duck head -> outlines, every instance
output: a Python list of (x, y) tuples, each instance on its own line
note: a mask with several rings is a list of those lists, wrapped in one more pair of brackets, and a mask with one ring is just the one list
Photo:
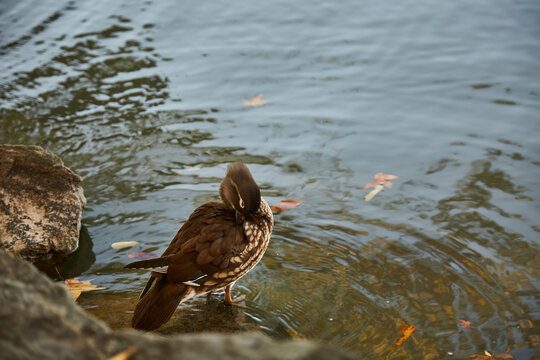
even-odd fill
[(220, 196), (223, 202), (229, 207), (235, 210), (244, 218), (255, 212), (259, 209), (261, 200), (260, 190), (247, 166), (241, 163), (233, 163), (228, 166), (227, 173), (220, 186)]

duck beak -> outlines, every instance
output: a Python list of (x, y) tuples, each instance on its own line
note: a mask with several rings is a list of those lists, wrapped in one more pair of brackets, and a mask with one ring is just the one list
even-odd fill
[(245, 218), (246, 217), (237, 210), (235, 212), (235, 219), (237, 224), (240, 224), (244, 222)]

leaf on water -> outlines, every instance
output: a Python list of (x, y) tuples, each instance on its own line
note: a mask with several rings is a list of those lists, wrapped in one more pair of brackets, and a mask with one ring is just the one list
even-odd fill
[(121, 249), (133, 247), (135, 245), (139, 243), (136, 241), (123, 241), (121, 242), (115, 242), (111, 244), (111, 247), (114, 249)]
[(377, 173), (371, 181), (361, 188), (365, 189), (379, 185), (383, 185), (389, 188), (392, 188), (392, 183), (388, 180), (393, 180), (398, 178), (398, 176), (392, 175), (387, 174)]
[(512, 355), (508, 353), (503, 353), (495, 355), (490, 354), (488, 351), (484, 351), (484, 354), (476, 354), (468, 356), (474, 360), (488, 360), (507, 359), (514, 359), (516, 358)]
[(297, 339), (303, 339), (298, 333), (291, 329), (287, 328), (285, 328), (285, 331), (292, 337), (290, 338)]
[(260, 94), (249, 100), (245, 99), (242, 100), (242, 101), (245, 106), (249, 106), (256, 107), (264, 105), (268, 103), (268, 101), (266, 101), (262, 100), (262, 94)]
[(459, 320), (459, 323), (462, 328), (467, 329), (471, 329), (471, 322), (469, 321), (463, 320)]
[(109, 360), (126, 360), (130, 359), (135, 352), (135, 348), (134, 346), (130, 346), (125, 350), (109, 358)]
[(374, 189), (371, 191), (364, 197), (365, 201), (369, 201), (370, 200), (384, 188), (384, 186), (379, 184), (380, 185), (376, 185)]
[(494, 355), (495, 358), (500, 359), (514, 359), (516, 358), (512, 355), (508, 353), (500, 353), (502, 354)]
[(400, 328), (399, 332), (402, 334), (398, 339), (391, 347), (395, 347), (399, 346), (405, 342), (416, 330), (414, 326), (413, 325), (405, 324)]
[(180, 175), (185, 172), (192, 172), (201, 170), (201, 168), (199, 167), (190, 167), (188, 168), (176, 170), (173, 170), (173, 173)]
[(144, 260), (153, 259), (159, 257), (155, 253), (150, 251), (148, 252), (143, 251), (142, 247), (138, 247), (140, 248), (136, 251), (128, 254), (128, 257), (131, 258), (135, 259)]
[(374, 189), (364, 197), (366, 202), (370, 200), (383, 189), (384, 185), (385, 186), (392, 189), (392, 184), (389, 180), (397, 179), (398, 176), (387, 174), (377, 173), (371, 181), (361, 188), (364, 189), (374, 187)]
[(63, 285), (67, 287), (74, 301), (76, 301), (81, 294), (86, 291), (91, 291), (104, 289), (106, 288), (101, 287), (91, 284), (91, 281), (94, 279), (81, 281), (77, 278), (73, 278), (71, 279), (66, 279)]
[[(471, 355), (468, 357), (474, 360), (495, 360), (495, 358), (490, 355), (474, 354), (476, 355)], [(485, 353), (489, 354), (486, 350)]]
[(275, 204), (276, 205), (271, 206), (271, 210), (274, 211), (284, 211), (289, 210), (296, 207), (300, 204), (304, 202), (303, 200), (282, 200)]

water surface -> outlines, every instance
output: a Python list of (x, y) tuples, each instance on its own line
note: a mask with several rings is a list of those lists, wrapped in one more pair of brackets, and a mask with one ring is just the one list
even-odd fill
[[(147, 276), (142, 272), (123, 270), (131, 250), (114, 250), (109, 246), (116, 241), (138, 240), (144, 250), (161, 253), (195, 206), (215, 199), (228, 162), (247, 162), (270, 205), (285, 198), (306, 200), (300, 207), (276, 215), (273, 239), (261, 264), (237, 283), (236, 290), (247, 295), (247, 311), (222, 307), (218, 294), (186, 303), (162, 332), (260, 330), (276, 338), (306, 338), (336, 345), (371, 359), (460, 359), (485, 350), (495, 354), (510, 352), (519, 359), (536, 359), (540, 350), (540, 130), (540, 4), (536, 1), (344, 1), (337, 3), (318, 1), (223, 2), (171, 1), (3, 1), (0, 5), (0, 142), (39, 145), (58, 155), (83, 178), (87, 204), (80, 250), (61, 270), (64, 276), (90, 279), (107, 290), (82, 295), (78, 303), (115, 328), (129, 326), (130, 313)], [(379, 171), (401, 177), (369, 203), (362, 200), (367, 191), (360, 188)], [(403, 324), (412, 324), (419, 330), (399, 348), (391, 349)], [(269, 104), (256, 108), (244, 107), (241, 101), (262, 93)], [(471, 321), (472, 330), (460, 327), (459, 320)]]

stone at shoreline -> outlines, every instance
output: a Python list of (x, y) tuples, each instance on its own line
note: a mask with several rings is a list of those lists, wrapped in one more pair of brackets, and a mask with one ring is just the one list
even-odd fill
[(130, 330), (112, 331), (103, 323), (87, 314), (75, 304), (66, 290), (60, 285), (54, 283), (30, 264), (7, 253), (0, 248), (0, 325), (0, 358), (11, 359), (107, 359), (133, 346), (134, 354), (128, 359), (180, 359), (185, 360), (226, 359), (256, 359), (260, 360), (285, 359), (325, 360), (330, 359), (345, 360), (353, 357), (322, 345), (300, 340), (277, 342), (261, 334), (253, 333), (227, 334), (195, 334), (166, 337)]
[(15, 145), (0, 145), (0, 247), (31, 261), (44, 260), (58, 254), (68, 254), (77, 249), (82, 215), (86, 202), (83, 192), (81, 177), (68, 169), (58, 157), (37, 146)]

